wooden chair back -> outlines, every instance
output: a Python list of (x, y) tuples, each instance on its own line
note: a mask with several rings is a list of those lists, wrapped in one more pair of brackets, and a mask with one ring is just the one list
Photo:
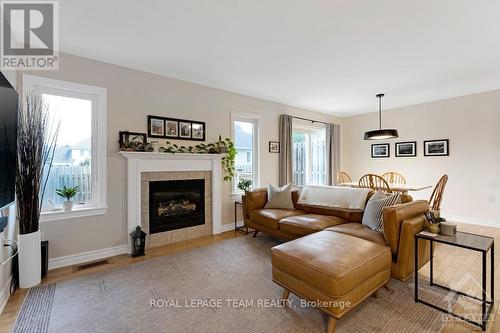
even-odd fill
[(381, 177), (385, 179), (389, 184), (406, 184), (406, 180), (404, 176), (397, 172), (392, 171), (390, 172), (383, 173)]
[(446, 186), (448, 180), (448, 176), (447, 175), (443, 175), (438, 182), (433, 191), (429, 200), (430, 208), (432, 210), (434, 210), (439, 211), (443, 197), (444, 190)]
[(339, 171), (337, 175), (337, 184), (347, 183), (352, 182), (352, 180), (348, 173), (347, 173), (343, 171)]
[(385, 179), (377, 175), (373, 174), (365, 174), (359, 181), (359, 187), (362, 188), (370, 188), (374, 190), (378, 190), (383, 191), (389, 193), (393, 192), (392, 191), (389, 186), (389, 185)]

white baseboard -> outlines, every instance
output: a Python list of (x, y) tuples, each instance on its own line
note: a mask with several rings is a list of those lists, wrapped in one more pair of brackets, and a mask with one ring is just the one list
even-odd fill
[[(234, 223), (229, 223), (231, 224), (223, 224), (221, 227), (221, 232), (225, 232), (233, 230), (235, 230), (235, 226)], [(238, 221), (237, 224), (238, 227), (244, 226), (244, 221)]]
[(97, 260), (114, 256), (128, 253), (128, 245), (122, 245), (115, 247), (102, 249), (71, 255), (50, 259), (49, 260), (49, 270), (64, 267), (70, 266), (83, 263)]
[(500, 226), (500, 220), (493, 220), (485, 219), (470, 217), (461, 216), (443, 213), (442, 216), (447, 220), (459, 223), (478, 225), (499, 228)]
[(7, 303), (10, 296), (10, 287), (12, 279), (12, 274), (7, 280), (3, 287), (2, 288), (0, 294), (0, 314), (4, 312), (3, 311)]
[[(49, 259), (49, 270), (70, 266), (83, 263), (97, 260), (114, 256), (128, 253), (128, 245), (123, 245), (115, 247), (102, 249), (71, 255), (55, 258)], [(221, 232), (225, 232), (230, 231), (235, 229), (234, 223), (222, 225)], [(244, 225), (244, 221), (240, 221), (236, 224), (239, 227)]]

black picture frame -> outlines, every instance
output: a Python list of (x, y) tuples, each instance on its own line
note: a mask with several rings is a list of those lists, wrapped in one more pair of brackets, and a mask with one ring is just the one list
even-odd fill
[(165, 134), (164, 138), (168, 138), (175, 139), (179, 138), (179, 120), (174, 118), (163, 118), (165, 122)]
[(280, 142), (278, 141), (269, 141), (269, 153), (280, 153)]
[[(145, 133), (134, 132), (124, 131), (119, 131), (119, 142), (120, 150), (125, 151), (146, 151), (147, 141), (147, 134)], [(131, 136), (132, 138), (133, 141), (131, 141)], [(135, 139), (139, 138), (139, 140)]]
[[(189, 140), (200, 141), (205, 141), (206, 137), (206, 127), (205, 122), (191, 121), (191, 139)], [(197, 132), (200, 131), (202, 132)]]
[[(384, 143), (382, 144), (372, 144), (371, 147), (371, 157), (374, 158), (389, 158), (390, 156), (390, 144), (388, 143)], [(375, 152), (377, 148), (384, 148), (386, 149), (386, 153), (382, 155), (381, 153), (380, 155)]]
[[(423, 142), (424, 156), (428, 157), (441, 156), (449, 156), (449, 139), (441, 139), (437, 140), (427, 140)], [(432, 145), (436, 145), (434, 147), (430, 146)]]
[(179, 121), (179, 138), (182, 139), (191, 139), (192, 131), (192, 124), (191, 122)]
[[(151, 138), (172, 139), (196, 141), (206, 141), (206, 124), (205, 122), (174, 118), (171, 118), (159, 116), (148, 115), (148, 131), (147, 136)], [(163, 123), (163, 131), (158, 130), (158, 126), (154, 126), (154, 121)]]
[[(405, 142), (396, 142), (395, 145), (395, 156), (398, 157), (416, 157), (417, 155), (417, 142), (415, 141), (407, 141)], [(412, 145), (412, 151), (409, 153), (401, 153), (400, 148), (403, 146), (409, 146), (407, 145)]]
[(165, 118), (162, 117), (148, 116), (148, 136), (151, 138), (164, 138), (165, 136)]

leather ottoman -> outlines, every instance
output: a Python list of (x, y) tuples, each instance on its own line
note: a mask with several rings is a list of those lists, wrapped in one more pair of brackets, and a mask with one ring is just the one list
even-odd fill
[(276, 246), (272, 248), (273, 281), (284, 287), (283, 298), (288, 299), (289, 291), (304, 299), (310, 301), (310, 305), (316, 306), (328, 314), (330, 318), (327, 331), (332, 333), (335, 329), (336, 320), (342, 317), (345, 313), (376, 292), (390, 280), (391, 274), (391, 252), (388, 246), (376, 243), (349, 235), (325, 230)]

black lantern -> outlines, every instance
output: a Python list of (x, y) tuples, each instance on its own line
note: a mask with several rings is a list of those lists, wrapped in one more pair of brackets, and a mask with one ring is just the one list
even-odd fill
[(136, 257), (145, 255), (145, 239), (147, 234), (143, 231), (142, 231), (140, 226), (137, 226), (135, 230), (132, 232), (130, 234), (132, 242), (132, 251), (131, 255), (132, 257)]

